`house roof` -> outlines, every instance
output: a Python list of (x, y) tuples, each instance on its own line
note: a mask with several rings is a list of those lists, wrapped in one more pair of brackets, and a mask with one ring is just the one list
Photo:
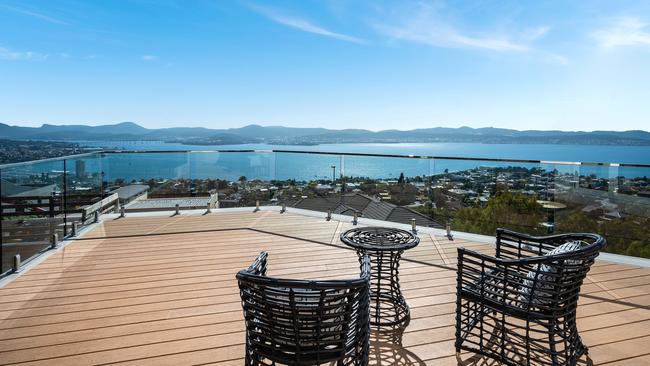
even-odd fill
[(35, 186), (19, 185), (12, 183), (8, 181), (2, 180), (0, 183), (3, 196), (14, 197), (24, 197), (49, 196), (58, 189), (57, 184), (52, 184), (41, 186)]
[(374, 200), (369, 203), (364, 211), (364, 216), (367, 217), (382, 220), (386, 220), (390, 214), (396, 206), (392, 204), (382, 201), (374, 201)]
[(340, 196), (318, 197), (312, 197), (299, 200), (292, 205), (294, 207), (304, 209), (324, 212), (329, 209), (335, 214), (340, 214), (352, 216), (356, 212), (362, 217), (379, 220), (396, 222), (410, 224), (413, 217), (416, 221), (416, 224), (420, 226), (436, 227), (441, 228), (441, 224), (425, 215), (406, 207), (399, 206), (358, 193), (353, 193)]
[(119, 188), (112, 192), (118, 194), (119, 199), (123, 200), (128, 199), (132, 197), (137, 196), (145, 192), (149, 189), (149, 185), (139, 184), (131, 184), (126, 186)]

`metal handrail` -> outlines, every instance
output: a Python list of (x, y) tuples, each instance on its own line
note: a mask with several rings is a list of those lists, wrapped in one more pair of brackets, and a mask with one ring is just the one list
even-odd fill
[(529, 159), (494, 158), (476, 157), (439, 156), (423, 155), (408, 155), (342, 152), (290, 150), (266, 149), (240, 149), (200, 150), (112, 150), (99, 150), (87, 153), (14, 163), (4, 164), (0, 165), (0, 169), (4, 169), (27, 165), (75, 159), (96, 155), (109, 154), (168, 154), (211, 153), (270, 153), (293, 154), (327, 155), (348, 156), (388, 158), (413, 159), (442, 160), (475, 161), (534, 164), (557, 165), (593, 166), (614, 167), (641, 168), (650, 168), (650, 164), (633, 163), (587, 162), (554, 161)]
[(43, 159), (34, 160), (12, 163), (4, 164), (0, 165), (0, 169), (4, 169), (28, 165), (44, 163), (61, 161), (81, 158), (99, 154), (102, 151), (93, 151), (93, 152), (77, 154), (63, 156)]

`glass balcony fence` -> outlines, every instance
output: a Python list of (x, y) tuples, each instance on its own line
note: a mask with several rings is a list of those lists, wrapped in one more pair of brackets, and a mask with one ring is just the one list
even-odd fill
[(258, 204), (290, 207), (370, 219), (422, 226), (476, 234), (493, 235), (499, 226), (533, 234), (576, 232), (596, 232), (608, 239), (608, 252), (650, 258), (650, 166), (646, 165), (442, 157), (287, 151), (281, 150), (212, 150), (207, 151), (165, 151), (145, 152), (105, 151), (68, 157), (0, 166), (2, 233), (0, 274), (11, 272), (13, 256), (18, 253), (24, 262), (51, 248), (55, 236), (61, 241), (96, 220), (96, 215), (123, 210), (127, 212), (205, 208), (252, 207)]

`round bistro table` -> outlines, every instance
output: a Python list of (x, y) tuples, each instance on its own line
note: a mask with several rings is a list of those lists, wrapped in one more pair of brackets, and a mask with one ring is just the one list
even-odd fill
[(419, 238), (406, 230), (378, 227), (353, 228), (343, 233), (340, 238), (343, 243), (355, 249), (360, 260), (364, 254), (369, 256), (371, 261), (370, 294), (370, 324), (376, 326), (393, 326), (401, 324), (410, 318), (409, 307), (401, 292), (399, 282), (399, 264), (402, 253), (406, 250), (413, 248), (419, 244)]

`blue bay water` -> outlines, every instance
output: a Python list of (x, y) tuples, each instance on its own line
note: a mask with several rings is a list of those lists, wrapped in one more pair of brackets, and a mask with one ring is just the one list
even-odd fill
[(77, 141), (78, 143), (89, 146), (130, 150), (213, 150), (266, 149), (352, 153), (364, 153), (410, 155), (421, 155), (447, 157), (520, 159), (560, 161), (644, 164), (650, 164), (650, 146), (589, 145), (518, 144), (445, 143), (411, 143), (377, 144), (368, 143), (360, 144), (327, 144), (311, 146), (253, 144), (211, 146), (199, 145), (186, 145), (178, 143), (168, 143), (157, 141), (126, 141), (122, 142), (110, 141)]
[[(550, 170), (557, 169), (562, 172), (584, 175), (593, 174), (600, 177), (611, 177), (620, 176), (633, 177), (650, 175), (650, 169), (598, 167), (579, 165), (513, 163), (487, 162), (480, 158), (488, 158), (580, 162), (594, 162), (642, 164), (650, 164), (650, 146), (633, 146), (514, 144), (438, 143), (360, 144), (330, 144), (307, 146), (254, 144), (213, 146), (185, 145), (176, 143), (152, 142), (78, 141), (84, 145), (108, 148), (143, 151), (195, 150), (191, 153), (109, 154), (102, 160), (101, 167), (109, 181), (119, 178), (127, 180), (184, 178), (201, 179), (207, 178), (235, 180), (244, 175), (249, 179), (276, 180), (294, 179), (298, 180), (329, 179), (342, 173), (347, 176), (389, 179), (397, 179), (402, 172), (407, 176), (421, 176), (480, 167), (517, 166)], [(419, 159), (285, 153), (216, 153), (205, 150), (227, 150), (278, 150), (407, 155), (420, 155), (442, 157), (461, 157), (478, 159), (474, 161), (464, 161), (443, 159)], [(92, 161), (88, 169), (101, 169)]]
[[(610, 162), (640, 164), (650, 164), (650, 147), (642, 146), (560, 145), (525, 144), (430, 143), (368, 144), (329, 144), (313, 146), (297, 146), (256, 144), (213, 146), (201, 146), (159, 142), (76, 141), (83, 145), (113, 149), (141, 151), (137, 154), (107, 154), (102, 158), (97, 157), (83, 158), (86, 172), (104, 172), (105, 180), (112, 181), (119, 178), (128, 182), (136, 180), (188, 178), (195, 179), (220, 179), (235, 180), (244, 175), (247, 179), (278, 180), (294, 179), (298, 180), (331, 179), (333, 175), (387, 179), (397, 179), (402, 172), (408, 177), (429, 175), (480, 167), (494, 167), (517, 166), (550, 170), (557, 169), (562, 172), (583, 175), (593, 174), (599, 177), (633, 177), (650, 176), (650, 169), (597, 166), (487, 162), (479, 159), (488, 158), (579, 162)], [(219, 153), (206, 150), (277, 150), (361, 153), (476, 158), (472, 161), (438, 159), (420, 159), (288, 153)], [(61, 171), (63, 167), (61, 161), (23, 167), (3, 172), (4, 176), (33, 174), (42, 172)], [(68, 161), (67, 169), (72, 172), (76, 167), (75, 161)], [(144, 153), (144, 151), (179, 151), (167, 153)], [(189, 153), (182, 150), (196, 150)]]

